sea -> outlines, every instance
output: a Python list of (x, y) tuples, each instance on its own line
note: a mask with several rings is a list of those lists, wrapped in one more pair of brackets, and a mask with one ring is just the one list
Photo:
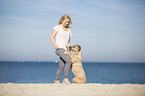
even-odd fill
[[(93, 83), (112, 84), (124, 84), (128, 83), (133, 84), (145, 84), (145, 63), (114, 63), (108, 62), (110, 63), (104, 62), (83, 62), (83, 67), (86, 75), (87, 81), (87, 83)], [(0, 83), (54, 83), (54, 82), (56, 75), (57, 70), (59, 66), (59, 62), (15, 62), (1, 61), (0, 64)], [(74, 78), (74, 75), (70, 69), (69, 76), (69, 80), (72, 84), (73, 83), (72, 79)], [(64, 74), (63, 72), (60, 81), (61, 82), (63, 82)]]

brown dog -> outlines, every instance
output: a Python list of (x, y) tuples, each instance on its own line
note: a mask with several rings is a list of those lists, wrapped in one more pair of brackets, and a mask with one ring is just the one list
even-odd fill
[[(71, 67), (73, 74), (74, 72), (75, 77), (73, 79), (73, 83), (82, 84), (86, 83), (86, 77), (83, 67), (82, 62), (82, 58), (81, 60), (82, 56), (82, 51), (80, 46), (79, 45), (75, 45), (69, 48), (70, 50), (69, 49), (68, 53), (71, 58), (72, 62), (72, 69)], [(74, 51), (74, 55), (73, 53), (71, 56), (70, 51)]]

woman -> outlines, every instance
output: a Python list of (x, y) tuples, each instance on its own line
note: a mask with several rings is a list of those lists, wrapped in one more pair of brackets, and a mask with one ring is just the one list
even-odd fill
[[(69, 50), (70, 41), (70, 37), (72, 36), (70, 28), (70, 25), (72, 22), (71, 18), (67, 15), (66, 15), (62, 16), (62, 17), (59, 22), (59, 25), (55, 26), (51, 35), (51, 41), (53, 44), (56, 50), (55, 52), (60, 58), (59, 67), (57, 71), (56, 79), (55, 80), (55, 84), (62, 84), (59, 81), (62, 73), (64, 68), (64, 78), (63, 83), (68, 84), (66, 85), (70, 84), (69, 79), (68, 81), (68, 76), (71, 65), (71, 60), (68, 54), (65, 54), (66, 51), (67, 53), (67, 49)], [(56, 43), (54, 39), (54, 38), (56, 38)], [(65, 65), (65, 69), (64, 67)]]

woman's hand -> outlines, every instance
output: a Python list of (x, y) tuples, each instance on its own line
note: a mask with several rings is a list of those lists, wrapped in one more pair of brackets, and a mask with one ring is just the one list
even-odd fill
[(68, 52), (69, 50), (70, 52), (69, 47), (70, 46), (66, 46)]
[(58, 45), (55, 45), (55, 49), (59, 49)]

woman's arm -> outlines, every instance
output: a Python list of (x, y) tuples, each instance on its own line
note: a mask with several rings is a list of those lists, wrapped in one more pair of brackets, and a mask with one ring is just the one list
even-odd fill
[(55, 48), (55, 49), (59, 49), (59, 48), (54, 39), (58, 32), (57, 33), (54, 29), (51, 35), (51, 41), (53, 44)]
[(69, 41), (66, 47), (69, 52), (70, 40), (70, 38)]

